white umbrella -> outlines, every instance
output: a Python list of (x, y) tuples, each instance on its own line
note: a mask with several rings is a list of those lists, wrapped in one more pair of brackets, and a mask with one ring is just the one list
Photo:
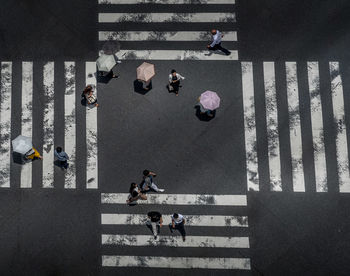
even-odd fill
[(13, 151), (24, 155), (25, 154), (30, 150), (32, 149), (32, 138), (20, 135), (19, 136), (15, 138), (12, 142)]
[(114, 66), (115, 66), (117, 62), (116, 63), (115, 56), (113, 55), (108, 55), (102, 54), (97, 60), (96, 62), (98, 70), (104, 72), (110, 72)]

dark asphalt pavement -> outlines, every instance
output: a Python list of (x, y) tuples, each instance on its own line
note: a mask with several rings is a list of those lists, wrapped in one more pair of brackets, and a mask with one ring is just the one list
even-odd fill
[[(141, 180), (141, 171), (146, 168), (158, 172), (157, 183), (169, 193), (247, 194), (246, 180), (240, 62), (170, 61), (155, 61), (157, 74), (153, 81), (153, 89), (144, 95), (134, 92), (135, 68), (142, 62), (126, 61), (115, 68), (122, 78), (98, 85), (99, 109), (98, 113), (99, 173), (99, 191), (53, 189), (48, 191), (33, 182), (33, 189), (0, 189), (0, 217), (1, 233), (0, 275), (124, 275), (130, 273), (149, 275), (160, 272), (152, 269), (139, 269), (101, 270), (101, 233), (100, 216), (102, 209), (100, 202), (100, 192), (127, 192), (130, 182)], [(310, 186), (305, 193), (248, 192), (248, 207), (250, 250), (244, 254), (251, 257), (252, 275), (349, 275), (350, 233), (349, 196), (331, 188), (330, 193), (316, 194)], [(350, 22), (348, 1), (312, 1), (236, 0), (239, 60), (250, 61), (283, 61), (338, 60), (345, 64), (344, 72), (349, 72), (348, 66), (350, 35), (348, 31)], [(97, 38), (97, 1), (78, 0), (46, 1), (23, 1), (7, 0), (0, 10), (0, 59), (16, 61), (73, 60), (79, 62), (96, 60), (99, 45)], [(197, 97), (206, 89), (218, 91), (223, 101), (214, 119), (209, 122), (200, 121), (196, 116), (194, 107)], [(165, 88), (168, 74), (172, 67), (185, 76), (179, 97), (168, 93)], [(249, 275), (240, 273), (193, 270), (195, 275)], [(160, 269), (164, 275), (183, 275), (189, 271), (176, 271), (171, 274)], [(76, 78), (80, 86), (85, 82), (82, 74)], [(84, 175), (82, 165), (76, 175)], [(203, 250), (203, 256), (210, 256), (210, 252)], [(350, 81), (345, 81), (343, 86), (349, 88)], [(149, 254), (149, 249), (143, 248), (144, 255)], [(127, 254), (132, 254), (132, 250), (122, 249)], [(198, 43), (190, 43), (190, 47), (198, 47)], [(164, 254), (171, 254), (166, 248)], [(13, 101), (20, 102), (15, 96)]]

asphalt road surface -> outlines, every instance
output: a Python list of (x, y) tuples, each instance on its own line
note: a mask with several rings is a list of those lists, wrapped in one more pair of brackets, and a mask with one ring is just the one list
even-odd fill
[[(347, 47), (350, 43), (347, 1), (211, 1), (145, 1), (80, 1), (9, 1), (2, 3), (0, 22), (1, 99), (0, 112), (0, 217), (1, 233), (0, 275), (150, 275), (348, 275), (350, 242), (349, 202), (350, 182), (348, 148), (350, 72)], [(141, 183), (144, 168), (156, 172), (155, 183), (166, 191), (161, 194), (149, 193), (147, 201), (131, 207), (125, 204), (130, 182)], [(34, 147), (43, 155), (44, 159), (21, 165), (12, 154), (10, 141), (21, 134), (32, 137)], [(113, 71), (121, 75), (119, 79), (97, 78), (95, 62), (101, 50), (114, 52), (122, 61)], [(195, 107), (198, 97), (206, 90), (217, 91), (222, 103), (212, 119), (200, 116)], [(156, 72), (150, 91), (139, 91), (135, 70), (144, 60), (155, 64)], [(224, 33), (222, 45), (232, 51), (229, 57), (216, 52), (207, 57), (205, 48), (210, 39), (208, 31), (215, 27)], [(157, 241), (145, 224), (146, 214), (152, 210), (160, 211), (165, 219)], [(183, 214), (186, 220), (187, 241), (183, 242), (179, 232), (171, 233), (167, 225), (173, 212)], [(167, 91), (166, 86), (171, 68), (185, 76), (178, 97)], [(70, 157), (70, 168), (64, 172), (54, 163), (53, 149), (62, 145)], [(87, 84), (93, 84), (97, 94), (99, 107), (91, 108), (82, 101), (81, 92)]]

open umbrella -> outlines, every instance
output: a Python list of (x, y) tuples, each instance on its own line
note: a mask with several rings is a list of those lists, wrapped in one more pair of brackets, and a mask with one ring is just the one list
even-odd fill
[(114, 55), (110, 55), (102, 54), (97, 60), (96, 62), (98, 70), (102, 72), (110, 72), (112, 69), (116, 64), (117, 63)]
[(137, 69), (137, 79), (147, 82), (155, 75), (155, 69), (154, 64), (146, 63), (148, 62), (143, 62)]
[(25, 154), (30, 150), (32, 149), (32, 138), (20, 135), (13, 140), (12, 139), (12, 143), (13, 151), (24, 155)]
[(216, 92), (210, 91), (206, 91), (200, 95), (200, 102), (203, 107), (210, 110), (214, 110), (217, 109), (220, 105), (220, 99)]

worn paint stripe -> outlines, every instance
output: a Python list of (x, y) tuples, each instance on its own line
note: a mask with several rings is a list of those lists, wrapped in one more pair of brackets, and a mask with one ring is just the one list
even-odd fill
[(233, 60), (238, 60), (238, 50), (229, 50), (232, 54), (228, 56), (222, 54), (218, 51), (208, 54), (208, 51), (202, 50), (121, 50), (116, 53), (119, 59), (124, 60), (185, 60), (224, 60), (228, 61)]
[(270, 189), (273, 191), (282, 191), (281, 172), (280, 156), (279, 145), (279, 132), (278, 128), (277, 107), (276, 89), (275, 82), (275, 71), (274, 62), (263, 62), (264, 78), (265, 97), (266, 113), (267, 132), (268, 148), (269, 165), (270, 179)]
[(349, 162), (347, 140), (345, 119), (344, 104), (343, 86), (341, 77), (339, 69), (339, 62), (330, 62), (329, 64), (330, 70), (331, 84), (332, 100), (334, 120), (336, 140), (336, 150), (338, 171), (339, 181), (339, 192), (350, 192), (350, 185)]
[[(166, 32), (158, 31), (121, 31), (117, 32), (101, 31), (99, 33), (99, 40), (102, 41), (110, 40), (127, 41), (209, 41), (213, 38), (209, 31), (175, 31), (171, 32), (171, 31)], [(223, 36), (222, 41), (237, 41), (237, 32), (233, 31), (223, 32), (224, 38)]]
[[(87, 156), (87, 164), (86, 171), (87, 181), (86, 188), (91, 189), (98, 189), (98, 160), (97, 156), (98, 152), (97, 135), (97, 107), (87, 107), (86, 112), (86, 134)], [(96, 75), (96, 62), (86, 62), (86, 85), (91, 85), (94, 89), (94, 93), (97, 98)]]
[(298, 192), (305, 192), (304, 172), (303, 168), (302, 151), (302, 141), (300, 120), (299, 101), (298, 81), (297, 76), (297, 66), (296, 62), (286, 62), (286, 72), (287, 94), (288, 105), (289, 119), (290, 135), (291, 155), (292, 167), (293, 187), (293, 191)]
[(146, 256), (136, 256), (102, 255), (102, 267), (142, 267), (165, 268), (192, 269), (198, 268), (201, 269), (220, 269), (243, 270), (251, 270), (250, 259), (248, 258), (207, 258), (185, 257), (168, 257)]
[(258, 170), (257, 147), (256, 127), (255, 112), (254, 87), (253, 74), (253, 66), (252, 62), (241, 62), (242, 78), (242, 89), (243, 97), (244, 115), (245, 137), (246, 162), (247, 178), (247, 190), (259, 191), (259, 177)]
[[(22, 96), (21, 94), (22, 102), (22, 107), (21, 130), (21, 135), (29, 137), (32, 137), (32, 112), (33, 104), (32, 106), (33, 100), (33, 62), (22, 62)], [(21, 166), (21, 177), (20, 188), (32, 188), (32, 163), (28, 162)]]
[[(236, 216), (202, 215), (184, 215), (185, 221), (186, 226), (197, 226), (220, 227), (248, 227), (248, 216)], [(101, 214), (101, 225), (144, 225), (147, 220), (147, 216), (139, 214)], [(171, 214), (162, 214), (163, 224), (167, 225), (167, 224), (171, 223)]]
[[(212, 195), (186, 194), (147, 194), (147, 200), (139, 200), (138, 203), (141, 204), (151, 204), (174, 205), (207, 205), (230, 206), (247, 206), (247, 200), (246, 195)], [(126, 204), (126, 200), (129, 194), (127, 193), (101, 193), (101, 204)]]
[(1, 62), (1, 76), (0, 99), (1, 97), (0, 106), (0, 137), (1, 141), (0, 146), (0, 187), (10, 187), (10, 174), (11, 152), (11, 112), (12, 90), (12, 62)]
[(160, 235), (158, 239), (154, 239), (153, 235), (120, 235), (102, 234), (101, 239), (103, 245), (133, 246), (156, 246), (179, 247), (199, 247), (222, 248), (249, 248), (249, 237), (231, 237), (209, 236), (186, 236), (186, 240), (184, 242), (181, 236), (166, 236)]
[(65, 78), (65, 94), (64, 98), (65, 108), (65, 144), (64, 142), (65, 151), (69, 157), (69, 166), (65, 174), (65, 188), (76, 188), (76, 108), (75, 110), (76, 102), (75, 98), (76, 92), (76, 87), (75, 85), (76, 81), (75, 76), (76, 68), (74, 62), (64, 62)]
[(235, 4), (235, 0), (203, 0), (195, 1), (195, 2), (191, 0), (99, 0), (98, 3), (101, 4)]
[(43, 180), (42, 178), (44, 188), (54, 188), (54, 62), (48, 62), (44, 65), (43, 72), (44, 104), (44, 108), (43, 113), (44, 115), (43, 122)]
[(313, 140), (314, 158), (315, 166), (316, 188), (316, 192), (328, 192), (327, 181), (327, 175), (325, 153), (325, 149), (323, 137), (324, 137), (323, 123), (323, 119), (321, 101), (320, 90), (319, 73), (319, 69), (318, 62), (307, 62), (308, 72), (308, 83), (309, 87), (311, 116), (312, 130)]
[(218, 22), (231, 23), (236, 22), (236, 17), (234, 12), (222, 13), (214, 13), (216, 12), (208, 13), (169, 13), (166, 12), (162, 13), (98, 13), (98, 19), (99, 23), (119, 23), (128, 22), (151, 23), (163, 22), (176, 23), (198, 23), (209, 22), (213, 23)]

